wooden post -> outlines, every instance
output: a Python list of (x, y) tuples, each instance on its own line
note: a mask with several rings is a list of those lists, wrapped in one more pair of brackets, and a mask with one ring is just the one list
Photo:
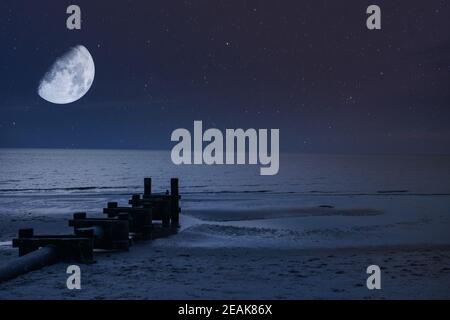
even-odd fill
[(172, 228), (178, 228), (179, 226), (179, 214), (180, 210), (179, 205), (179, 183), (178, 178), (171, 178), (171, 222)]
[(141, 199), (140, 194), (133, 194), (132, 197), (132, 206), (133, 208), (141, 206), (140, 205), (139, 203)]
[[(26, 229), (19, 229), (18, 236), (19, 240), (21, 238), (30, 238), (34, 236), (34, 231), (32, 228), (28, 228)], [(23, 256), (35, 250), (35, 249), (33, 246), (29, 245), (23, 245), (19, 247), (19, 257)]]
[(107, 204), (107, 208), (111, 209), (112, 208), (116, 208), (118, 207), (118, 203), (116, 202), (108, 202)]
[(151, 189), (151, 178), (147, 177), (148, 178), (144, 178), (144, 198), (150, 197), (152, 192)]
[(24, 229), (19, 229), (19, 230), (18, 234), (19, 238), (28, 238), (33, 237), (34, 233), (34, 230), (31, 228), (28, 228)]

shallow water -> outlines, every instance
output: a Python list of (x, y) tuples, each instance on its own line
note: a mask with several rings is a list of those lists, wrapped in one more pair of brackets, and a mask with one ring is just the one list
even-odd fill
[[(450, 234), (446, 231), (450, 226), (450, 216), (448, 209), (450, 202), (450, 156), (333, 155), (287, 154), (281, 156), (279, 174), (275, 176), (259, 176), (259, 166), (226, 165), (204, 166), (176, 166), (172, 164), (169, 151), (12, 149), (0, 149), (0, 214), (50, 216), (56, 214), (68, 214), (78, 211), (100, 214), (107, 201), (119, 201), (125, 205), (130, 194), (142, 191), (143, 177), (149, 176), (153, 178), (153, 188), (155, 192), (162, 192), (169, 188), (170, 177), (179, 177), (182, 197), (182, 213), (202, 219), (205, 223), (221, 227), (222, 235), (242, 242), (233, 227), (241, 228), (238, 234), (246, 233), (255, 235), (253, 228), (259, 229), (262, 237), (272, 236), (279, 243), (288, 239), (281, 233), (268, 232), (263, 229), (288, 230), (299, 233), (294, 237), (294, 242), (330, 244), (429, 243), (450, 243)], [(216, 228), (203, 228), (197, 232), (213, 236), (220, 233)], [(184, 218), (190, 229), (200, 220)]]

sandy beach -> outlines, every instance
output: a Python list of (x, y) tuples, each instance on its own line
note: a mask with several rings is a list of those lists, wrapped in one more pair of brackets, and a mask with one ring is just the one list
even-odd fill
[[(450, 298), (448, 287), (450, 280), (450, 245), (390, 245), (324, 248), (296, 248), (270, 245), (267, 241), (270, 230), (257, 231), (256, 229), (231, 227), (220, 234), (218, 227), (210, 224), (192, 223), (192, 218), (183, 215), (183, 220), (189, 227), (183, 229), (173, 237), (135, 245), (127, 252), (96, 252), (96, 263), (89, 265), (81, 265), (82, 275), (82, 290), (70, 290), (66, 288), (66, 269), (69, 263), (59, 263), (24, 275), (0, 285), (0, 299), (406, 299), (443, 299)], [(38, 230), (53, 232), (66, 230), (66, 216), (48, 218), (44, 216), (36, 217), (29, 215), (20, 218), (2, 215), (2, 240), (6, 240), (17, 228), (32, 224)], [(366, 286), (366, 267), (373, 264), (380, 265), (382, 272), (382, 290), (368, 290)], [(0, 265), (12, 260), (18, 253), (3, 241), (0, 251)], [(224, 245), (225, 233), (234, 240)], [(271, 241), (281, 235), (272, 229)], [(255, 241), (261, 241), (261, 246), (248, 245)]]

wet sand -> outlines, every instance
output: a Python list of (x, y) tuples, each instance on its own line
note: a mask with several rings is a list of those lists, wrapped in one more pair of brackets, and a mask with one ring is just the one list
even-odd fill
[[(136, 245), (128, 252), (97, 255), (97, 263), (90, 265), (81, 265), (82, 290), (67, 290), (66, 285), (68, 263), (60, 263), (25, 275), (0, 285), (0, 299), (7, 299), (431, 299), (449, 299), (450, 267), (450, 259), (450, 247), (383, 247), (303, 250), (287, 249), (215, 248), (173, 247), (160, 247), (156, 243)], [(382, 269), (381, 290), (367, 290), (366, 285), (366, 267), (377, 263)], [(6, 257), (3, 249), (2, 260)]]
[[(433, 298), (450, 299), (450, 246), (440, 245), (378, 246), (328, 248), (287, 248), (268, 246), (254, 247), (253, 243), (258, 242), (267, 236), (267, 230), (243, 228), (232, 227), (221, 229), (227, 235), (218, 235), (219, 228), (206, 224), (189, 226), (173, 237), (134, 245), (129, 252), (96, 252), (96, 263), (89, 265), (80, 265), (82, 290), (68, 290), (66, 286), (66, 269), (69, 263), (59, 263), (21, 276), (0, 285), (0, 299), (428, 299)], [(0, 246), (0, 266), (17, 257), (17, 250), (10, 247), (6, 241), (15, 235), (18, 228), (32, 225), (40, 232), (68, 232), (66, 216), (50, 217), (25, 215), (21, 217), (2, 215), (2, 242)], [(382, 274), (382, 290), (367, 290), (366, 285), (366, 268), (373, 264), (380, 265)], [(239, 242), (240, 235), (235, 230), (244, 232), (246, 241)], [(277, 235), (270, 234), (272, 240), (276, 241)], [(226, 242), (232, 236), (236, 242)]]

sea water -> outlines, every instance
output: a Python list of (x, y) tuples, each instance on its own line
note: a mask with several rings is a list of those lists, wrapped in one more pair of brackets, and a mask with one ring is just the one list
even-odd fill
[(44, 215), (65, 214), (81, 210), (99, 213), (107, 201), (119, 200), (124, 205), (131, 194), (143, 192), (143, 177), (152, 177), (153, 192), (163, 192), (170, 188), (170, 177), (179, 177), (183, 213), (210, 222), (204, 232), (217, 233), (221, 230), (234, 233), (253, 228), (264, 231), (271, 230), (290, 230), (317, 240), (321, 243), (341, 241), (351, 245), (361, 240), (373, 244), (391, 241), (402, 243), (450, 243), (449, 229), (450, 225), (450, 156), (404, 155), (339, 155), (317, 154), (280, 154), (280, 172), (274, 176), (260, 176), (258, 166), (246, 165), (234, 165), (230, 166), (206, 165), (176, 166), (171, 162), (170, 151), (119, 150), (0, 149), (0, 213), (19, 214), (27, 213)]

